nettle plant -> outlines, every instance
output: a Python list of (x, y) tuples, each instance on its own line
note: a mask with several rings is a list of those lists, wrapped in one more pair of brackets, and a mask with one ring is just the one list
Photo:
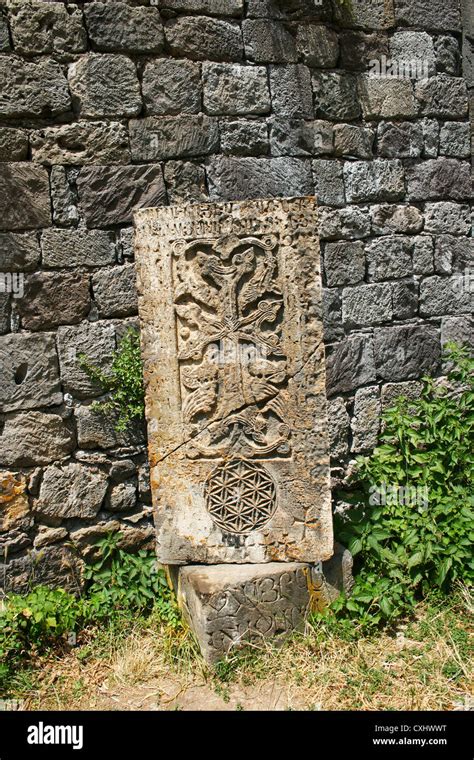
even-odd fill
[(447, 594), (457, 581), (472, 585), (474, 578), (473, 542), (474, 538), (473, 507), (474, 457), (474, 360), (465, 349), (448, 343), (446, 357), (451, 367), (447, 379), (437, 380), (425, 376), (420, 398), (414, 400), (401, 397), (383, 416), (384, 425), (379, 444), (369, 457), (359, 457), (351, 494), (343, 497), (356, 506), (336, 518), (336, 530), (339, 540), (346, 545), (355, 557), (357, 574), (351, 597), (341, 596), (334, 605), (336, 611), (368, 625), (391, 621), (410, 611), (418, 599), (434, 590)]
[(141, 355), (139, 333), (131, 327), (121, 339), (117, 349), (114, 353), (112, 362), (109, 372), (105, 372), (93, 365), (85, 354), (79, 355), (79, 363), (89, 376), (93, 382), (97, 383), (108, 397), (103, 401), (97, 401), (92, 404), (92, 409), (97, 412), (106, 414), (111, 413), (117, 416), (116, 428), (117, 432), (124, 432), (134, 421), (143, 420), (145, 404), (144, 399), (143, 373)]

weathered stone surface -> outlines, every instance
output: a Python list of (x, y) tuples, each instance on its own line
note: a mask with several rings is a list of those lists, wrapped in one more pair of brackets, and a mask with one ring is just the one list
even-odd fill
[(439, 149), (441, 155), (457, 157), (458, 158), (470, 158), (471, 154), (470, 133), (470, 125), (466, 122), (447, 122), (440, 128)]
[(383, 118), (387, 119), (394, 118), (408, 118), (416, 116), (418, 107), (414, 97), (413, 86), (410, 80), (388, 79), (367, 74), (358, 76), (357, 90), (363, 114), (365, 119)]
[(395, 123), (389, 122), (381, 122), (378, 127), (377, 136), (377, 151), (379, 155), (388, 158), (419, 158), (422, 154), (424, 146), (423, 132), (421, 124), (408, 122)]
[(11, 48), (9, 34), (8, 25), (6, 15), (0, 12), (0, 52), (8, 52)]
[(352, 585), (352, 556), (340, 546), (330, 561), (313, 565), (293, 562), (284, 564), (275, 562), (260, 564), (233, 566), (219, 564), (211, 567), (191, 566), (173, 570), (171, 574), (180, 605), (197, 638), (204, 658), (210, 663), (214, 663), (247, 645), (262, 646), (267, 639), (274, 638), (281, 641), (295, 630), (302, 629), (306, 615), (309, 611), (320, 611), (339, 595), (341, 591), (349, 592)]
[(10, 331), (10, 294), (6, 293), (0, 293), (0, 334), (4, 334)]
[(50, 118), (70, 111), (71, 107), (70, 97), (67, 86), (67, 82), (58, 63), (48, 59), (40, 59), (34, 62), (25, 61), (15, 56), (0, 56), (0, 118), (9, 118), (16, 119), (26, 117), (35, 117)]
[(49, 196), (49, 185), (47, 172), (43, 168), (22, 163), (0, 163), (0, 228), (6, 230), (31, 229), (41, 227), (47, 227), (51, 225), (51, 214)]
[(439, 133), (440, 131), (439, 122), (434, 119), (423, 118), (420, 122), (423, 134), (424, 145), (423, 156), (425, 158), (437, 158), (439, 151)]
[(239, 156), (252, 155), (258, 156), (267, 154), (269, 150), (268, 130), (266, 122), (250, 120), (238, 119), (239, 120), (223, 121), (220, 124), (220, 143), (221, 151), (226, 155), (230, 154)]
[(335, 7), (335, 14), (337, 22), (343, 26), (356, 27), (366, 29), (384, 30), (394, 26), (395, 22), (394, 4), (393, 0), (389, 0), (370, 2), (362, 2), (357, 0), (349, 5), (337, 3)]
[(417, 0), (414, 2), (411, 0), (395, 0), (395, 14), (396, 22), (402, 25), (419, 27), (444, 32), (448, 30), (455, 31), (459, 31), (461, 26), (461, 20), (459, 8), (459, 3), (455, 0)]
[(150, 161), (174, 158), (184, 158), (204, 155), (217, 151), (219, 143), (219, 133), (217, 121), (203, 114), (176, 116), (150, 117), (131, 121), (129, 126), (132, 155), (133, 161)]
[(39, 526), (37, 534), (33, 542), (35, 550), (48, 545), (54, 544), (67, 538), (68, 532), (66, 528), (51, 528), (44, 526)]
[(318, 68), (334, 68), (337, 64), (339, 53), (339, 40), (336, 32), (326, 27), (306, 24), (298, 25), (296, 40), (297, 51), (306, 65)]
[(366, 247), (367, 267), (367, 272), (370, 280), (380, 281), (388, 279), (407, 277), (413, 274), (412, 254), (413, 242), (411, 238), (398, 235), (391, 235), (375, 239)]
[(286, 27), (277, 21), (258, 19), (253, 20), (245, 20), (242, 25), (246, 58), (257, 63), (287, 63), (296, 62), (298, 56), (295, 39)]
[(279, 117), (281, 116), (295, 118), (313, 118), (313, 96), (311, 84), (311, 74), (309, 68), (301, 64), (297, 65), (275, 66), (269, 66), (269, 74), (273, 113)]
[(444, 277), (434, 276), (423, 279), (420, 285), (420, 315), (425, 316), (460, 314), (466, 313), (471, 315), (474, 311), (474, 288), (472, 282), (473, 278), (469, 270), (465, 273), (459, 273), (451, 277)]
[(394, 201), (402, 199), (405, 193), (404, 174), (404, 169), (401, 161), (377, 159), (371, 162), (356, 161), (344, 164), (344, 173), (347, 201), (352, 203), (367, 202)]
[[(270, 121), (270, 141), (272, 155), (311, 156), (329, 154), (333, 152), (333, 127), (330, 121), (318, 120), (312, 120), (277, 118)], [(322, 200), (321, 195), (318, 200)]]
[(88, 228), (103, 227), (118, 224), (124, 224), (132, 221), (134, 210), (143, 207), (162, 205), (166, 200), (166, 192), (161, 167), (157, 165), (120, 167), (94, 166), (86, 167), (81, 170), (77, 181), (77, 185), (80, 202)]
[(437, 203), (427, 203), (425, 207), (425, 231), (433, 233), (448, 233), (452, 234), (465, 235), (469, 234), (471, 227), (470, 211), (469, 206), (459, 204), (452, 202), (441, 202)]
[(417, 316), (418, 308), (418, 300), (417, 285), (415, 281), (401, 281), (393, 282), (391, 286), (392, 294), (392, 308), (393, 318), (397, 320), (403, 320), (412, 318)]
[(391, 288), (388, 283), (381, 283), (379, 284), (373, 284), (361, 285), (349, 288), (344, 288), (342, 300), (342, 314), (343, 322), (350, 327), (377, 324), (390, 321), (392, 317), (392, 309)]
[(421, 106), (421, 111), (423, 115), (441, 118), (462, 118), (467, 115), (468, 109), (467, 88), (464, 79), (457, 77), (451, 77), (443, 74), (424, 80), (418, 81), (415, 86), (415, 95)]
[(350, 419), (346, 408), (346, 404), (343, 398), (339, 397), (334, 399), (329, 403), (328, 408), (329, 436), (331, 458), (341, 462), (348, 453), (348, 439), (349, 435)]
[(31, 589), (32, 585), (46, 585), (52, 587), (59, 587), (76, 594), (83, 584), (82, 573), (84, 564), (69, 547), (53, 545), (31, 550), (24, 556), (12, 559), (4, 564), (0, 564), (0, 578), (5, 580), (5, 590), (9, 592), (27, 594)]
[(109, 268), (97, 271), (92, 277), (92, 287), (94, 300), (97, 306), (100, 318), (111, 317), (123, 317), (132, 315), (137, 313), (137, 298), (135, 282), (135, 269), (133, 264), (125, 264), (118, 267)]
[(107, 495), (105, 506), (106, 509), (112, 512), (124, 512), (129, 511), (135, 508), (137, 501), (137, 483), (135, 479), (124, 481), (111, 486)]
[(414, 206), (404, 205), (394, 205), (384, 204), (371, 206), (370, 211), (372, 219), (372, 230), (374, 234), (380, 235), (384, 235), (392, 233), (398, 233), (413, 234), (421, 231), (423, 227), (423, 216), (419, 210)]
[(69, 227), (77, 225), (79, 218), (79, 212), (77, 206), (77, 195), (73, 186), (72, 176), (77, 176), (77, 170), (71, 170), (69, 175), (64, 166), (54, 165), (51, 169), (50, 179), (51, 197), (53, 212), (53, 222), (58, 225), (64, 227)]
[(320, 203), (332, 206), (345, 206), (345, 195), (342, 163), (332, 160), (317, 159), (312, 162), (315, 193)]
[(238, 16), (242, 15), (244, 7), (244, 0), (161, 0), (160, 5), (162, 9), (167, 9), (179, 12), (184, 12), (201, 13), (205, 15), (217, 15)]
[(164, 175), (168, 199), (171, 204), (193, 201), (202, 201), (207, 199), (207, 189), (204, 168), (193, 163), (185, 161), (169, 161), (165, 164)]
[(23, 333), (14, 333), (0, 338), (0, 363), (2, 374), (2, 383), (0, 387), (0, 411), (5, 412), (53, 405), (62, 403), (62, 398), (54, 336), (46, 334), (31, 335)]
[(30, 411), (13, 415), (6, 418), (3, 431), (0, 437), (0, 461), (5, 465), (11, 467), (33, 466), (45, 464), (58, 460), (68, 455), (75, 447), (74, 437), (60, 416), (55, 414), (47, 414), (36, 411)]
[(429, 274), (434, 272), (434, 263), (433, 259), (434, 245), (433, 238), (428, 235), (421, 235), (414, 238), (414, 246), (412, 254), (413, 268), (413, 272), (416, 274)]
[[(147, 400), (148, 438), (160, 561), (173, 565), (191, 561), (232, 563), (304, 560), (332, 556), (332, 540), (322, 326), (321, 288), (318, 267), (315, 203), (312, 197), (227, 204), (190, 205), (177, 209), (145, 210), (136, 214), (138, 282)], [(201, 300), (215, 316), (202, 323)], [(304, 340), (295, 340), (302, 317), (305, 322)], [(242, 354), (242, 339), (251, 350)], [(172, 242), (186, 234), (186, 242)], [(203, 282), (200, 296), (195, 282)], [(252, 508), (247, 509), (247, 498), (252, 498)], [(274, 323), (284, 307), (280, 322)], [(234, 314), (227, 327), (228, 314)]]
[(436, 65), (438, 72), (454, 76), (459, 75), (460, 63), (460, 52), (458, 40), (454, 37), (450, 35), (440, 35), (435, 39)]
[(344, 337), (344, 331), (342, 325), (342, 304), (338, 289), (330, 288), (323, 288), (323, 315), (324, 337), (326, 344), (333, 343), (340, 340)]
[(332, 6), (329, 0), (322, 0), (322, 2), (317, 4), (312, 0), (286, 0), (284, 4), (277, 0), (247, 0), (246, 7), (248, 17), (265, 18), (272, 18), (293, 20), (308, 19), (312, 21), (328, 21), (332, 19)]
[(376, 378), (372, 337), (366, 334), (350, 336), (329, 349), (327, 357), (327, 389), (329, 397), (342, 393), (349, 392), (360, 386), (373, 382)]
[(340, 239), (361, 239), (369, 236), (371, 229), (371, 221), (367, 210), (356, 208), (348, 208), (332, 210), (322, 208), (320, 212), (320, 235), (321, 239), (329, 240)]
[(19, 303), (18, 309), (20, 314), (23, 328), (31, 330), (41, 330), (48, 329), (64, 324), (72, 324), (80, 322), (87, 314), (90, 307), (89, 278), (86, 273), (76, 272), (38, 272), (27, 276), (25, 283), (25, 296)]
[(364, 244), (358, 240), (353, 242), (344, 242), (326, 243), (324, 250), (324, 268), (328, 286), (354, 285), (363, 281), (365, 274), (365, 265)]
[(26, 55), (32, 55), (56, 53), (63, 54), (72, 54), (84, 52), (87, 47), (87, 39), (82, 20), (82, 14), (79, 8), (75, 5), (67, 7), (59, 3), (32, 2), (31, 0), (27, 2), (17, 0), (9, 3), (9, 12), (10, 24), (15, 52)]
[(118, 420), (118, 415), (109, 411), (105, 413), (94, 409), (89, 405), (81, 405), (75, 409), (75, 417), (77, 426), (78, 444), (81, 449), (101, 449), (105, 450), (119, 447), (142, 444), (145, 440), (143, 425), (136, 423), (129, 425), (125, 431), (117, 431), (116, 427)]
[(408, 186), (408, 197), (411, 201), (445, 199), (451, 199), (464, 200), (472, 197), (472, 183), (469, 163), (449, 158), (432, 159), (408, 168), (406, 173)]
[(315, 115), (334, 120), (349, 120), (358, 118), (360, 114), (360, 104), (357, 95), (356, 79), (352, 74), (342, 73), (315, 72), (312, 78), (312, 83), (314, 95), (314, 103)]
[(167, 45), (172, 55), (196, 60), (239, 61), (243, 56), (243, 43), (240, 27), (235, 23), (218, 19), (201, 16), (188, 16), (168, 20), (164, 28)]
[(204, 110), (211, 115), (227, 115), (231, 116), (246, 115), (262, 115), (270, 112), (271, 108), (270, 94), (268, 86), (266, 69), (262, 66), (243, 66), (238, 64), (218, 63), (203, 63)]
[(217, 157), (210, 162), (207, 173), (209, 185), (210, 198), (216, 200), (231, 200), (249, 198), (258, 198), (267, 196), (308, 195), (312, 193), (313, 186), (310, 163), (301, 159), (293, 158), (276, 158), (268, 159)]
[(60, 520), (72, 518), (91, 519), (95, 517), (101, 506), (107, 490), (107, 475), (98, 469), (72, 462), (63, 467), (53, 465), (46, 468), (44, 474), (41, 486), (39, 499), (34, 503), (34, 511), (38, 514), (50, 518)]
[(135, 64), (125, 55), (99, 54), (91, 53), (81, 58), (70, 66), (68, 77), (70, 90), (73, 98), (74, 109), (81, 118), (114, 118), (137, 116), (142, 108), (140, 89)]
[(43, 268), (55, 268), (92, 267), (103, 266), (115, 263), (115, 247), (113, 233), (101, 230), (89, 230), (82, 228), (75, 230), (51, 228), (44, 231), (41, 238), (42, 260)]
[(30, 513), (27, 494), (25, 493), (26, 489), (26, 480), (25, 476), (2, 470), (0, 473), (0, 534), (8, 531), (19, 530), (30, 527)]
[(76, 327), (72, 326), (60, 327), (57, 334), (58, 351), (59, 355), (61, 376), (64, 391), (69, 393), (78, 398), (88, 398), (100, 395), (101, 389), (97, 384), (92, 382), (88, 375), (80, 366), (80, 354), (86, 355), (89, 362), (103, 371), (109, 371), (115, 348), (115, 331), (112, 324), (105, 322), (98, 322), (92, 323), (86, 322)]
[(142, 82), (143, 97), (147, 115), (176, 115), (182, 113), (196, 113), (200, 111), (202, 93), (199, 64), (185, 60), (176, 60), (164, 58), (149, 61), (144, 70)]
[(425, 374), (434, 374), (438, 368), (440, 355), (440, 345), (438, 329), (430, 325), (407, 325), (378, 328), (374, 330), (375, 359), (377, 368), (377, 374), (384, 379), (392, 382), (419, 378)]
[(1, 266), (4, 271), (13, 272), (19, 271), (24, 272), (33, 270), (39, 265), (41, 254), (37, 232), (19, 233), (8, 233), (0, 233), (0, 246)]
[(418, 381), (410, 381), (406, 382), (388, 383), (381, 386), (381, 408), (383, 412), (392, 407), (399, 398), (402, 397), (409, 399), (416, 399), (420, 397), (422, 389), (422, 383)]
[(379, 390), (378, 386), (372, 386), (357, 390), (355, 395), (353, 416), (351, 421), (352, 437), (351, 451), (355, 453), (360, 453), (370, 451), (377, 445), (377, 441), (380, 424), (380, 414), (381, 410), (380, 403)]
[(432, 36), (425, 32), (416, 31), (401, 31), (395, 33), (390, 40), (390, 54), (392, 59), (409, 63), (411, 67), (425, 78), (436, 73), (436, 58), (433, 40)]
[(75, 122), (77, 123), (55, 127), (51, 127), (31, 132), (30, 138), (33, 160), (46, 165), (61, 164), (81, 165), (86, 164), (105, 164), (109, 163), (118, 164), (130, 162), (130, 153), (128, 145), (128, 136), (126, 128), (118, 122)]
[(471, 316), (464, 316), (462, 317), (451, 317), (443, 318), (441, 322), (441, 342), (442, 346), (450, 342), (454, 342), (460, 345), (466, 345), (474, 348), (474, 322)]
[(474, 238), (460, 237), (456, 237), (452, 235), (441, 235), (436, 237), (435, 250), (434, 258), (435, 262), (436, 273), (441, 274), (451, 274), (452, 272), (465, 273), (474, 263)]
[(93, 2), (84, 6), (85, 20), (89, 37), (94, 50), (109, 52), (115, 51), (139, 54), (162, 52), (164, 43), (164, 37), (163, 28), (158, 10), (153, 7), (131, 7), (121, 3)]
[(334, 139), (335, 155), (340, 156), (345, 155), (365, 159), (371, 158), (375, 133), (373, 129), (347, 124), (340, 124), (334, 126)]
[(0, 128), (0, 162), (13, 162), (26, 160), (28, 151), (28, 137), (26, 132), (20, 129), (6, 128)]

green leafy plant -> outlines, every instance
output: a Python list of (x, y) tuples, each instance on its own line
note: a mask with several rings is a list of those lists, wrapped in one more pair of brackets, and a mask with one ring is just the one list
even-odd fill
[(101, 413), (113, 413), (117, 415), (116, 430), (120, 432), (125, 431), (134, 420), (142, 420), (144, 416), (144, 392), (139, 334), (131, 327), (121, 339), (117, 349), (114, 353), (112, 363), (109, 372), (104, 372), (96, 366), (91, 363), (85, 354), (79, 355), (79, 363), (89, 376), (93, 382), (97, 383), (108, 396), (106, 400), (93, 403), (92, 407), (94, 411)]
[(446, 382), (424, 377), (421, 397), (412, 401), (402, 397), (383, 415), (384, 427), (379, 444), (370, 457), (360, 457), (350, 499), (356, 506), (335, 521), (338, 539), (347, 545), (355, 558), (358, 571), (350, 598), (342, 596), (333, 604), (336, 611), (368, 626), (394, 620), (412, 609), (416, 601), (435, 588), (446, 594), (458, 580), (469, 585), (474, 579), (472, 544), (474, 537), (473, 511), (474, 457), (474, 361), (466, 349), (450, 343), (447, 355), (451, 368)]

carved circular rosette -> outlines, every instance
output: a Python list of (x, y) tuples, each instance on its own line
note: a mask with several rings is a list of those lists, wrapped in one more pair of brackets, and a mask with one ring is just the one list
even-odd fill
[(263, 527), (270, 519), (276, 510), (277, 502), (277, 494), (276, 485), (273, 479), (266, 469), (261, 464), (241, 459), (237, 459), (220, 463), (210, 474), (204, 486), (204, 493), (207, 509), (212, 519), (223, 531), (238, 534), (246, 534)]

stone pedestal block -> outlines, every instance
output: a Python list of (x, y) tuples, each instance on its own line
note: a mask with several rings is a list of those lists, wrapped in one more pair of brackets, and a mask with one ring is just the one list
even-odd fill
[(278, 644), (294, 630), (303, 630), (307, 613), (323, 609), (342, 591), (349, 592), (352, 584), (352, 558), (349, 552), (340, 546), (336, 546), (334, 555), (329, 561), (312, 564), (305, 563), (227, 564), (209, 566), (201, 565), (191, 565), (184, 567), (169, 566), (169, 573), (183, 613), (198, 640), (202, 653), (207, 662), (214, 663), (246, 646), (262, 647), (265, 641), (271, 639)]

